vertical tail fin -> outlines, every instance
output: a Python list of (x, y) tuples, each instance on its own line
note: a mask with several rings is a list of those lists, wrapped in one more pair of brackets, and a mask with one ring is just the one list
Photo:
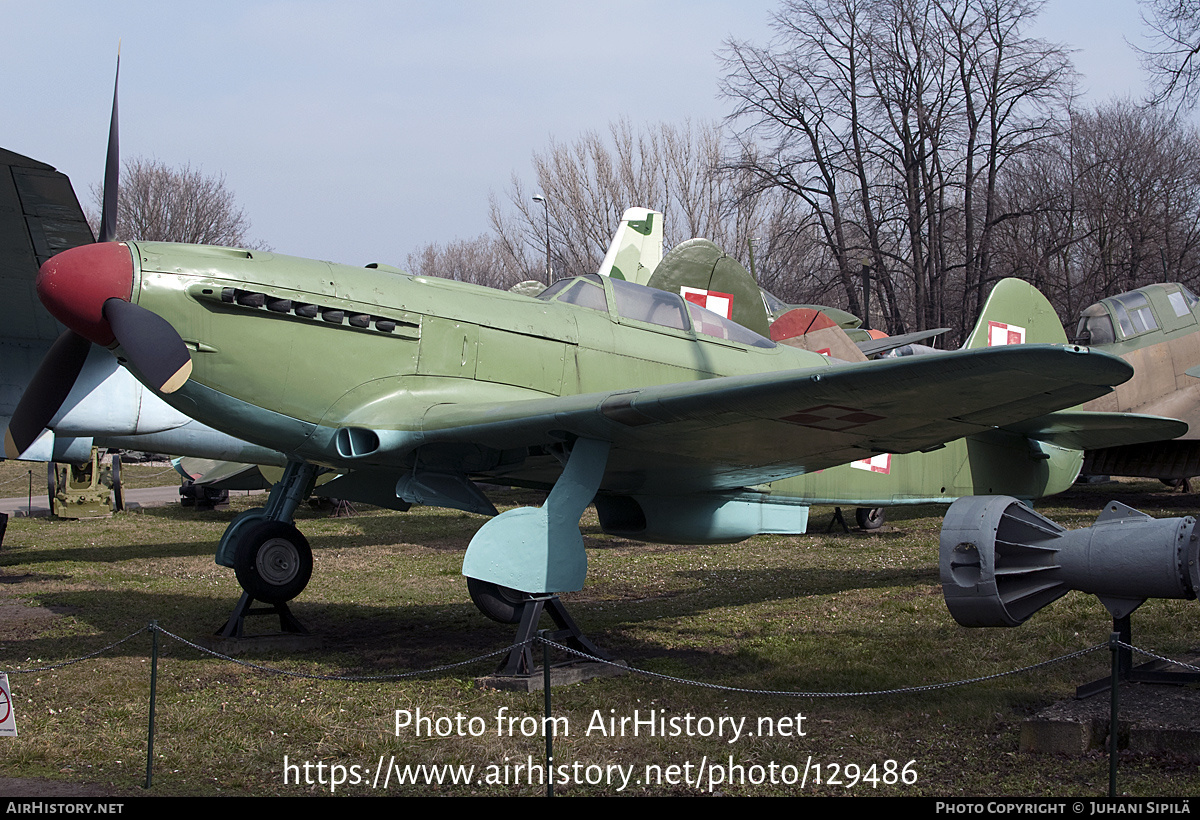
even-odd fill
[(1044, 295), (1027, 282), (1014, 278), (1006, 278), (997, 283), (987, 299), (977, 324), (963, 346), (965, 350), (1007, 344), (1033, 343), (1042, 344), (1066, 344), (1068, 340), (1062, 325), (1054, 309)]
[(645, 285), (663, 257), (663, 218), (661, 213), (640, 207), (626, 209), (598, 272), (602, 275), (609, 276)]
[(727, 255), (708, 239), (694, 238), (676, 245), (663, 259), (647, 282), (650, 287), (682, 295), (685, 299), (713, 311), (765, 337), (770, 337), (768, 316), (761, 292), (748, 271), (735, 259)]

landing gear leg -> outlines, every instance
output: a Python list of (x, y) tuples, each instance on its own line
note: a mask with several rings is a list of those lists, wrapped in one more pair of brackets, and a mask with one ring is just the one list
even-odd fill
[(113, 453), (111, 459), (112, 492), (113, 496), (113, 512), (123, 512), (125, 508), (123, 496), (123, 489), (121, 481), (121, 465), (122, 463), (120, 453)]
[[(226, 529), (216, 553), (216, 564), (234, 568), (244, 594), (225, 626), (217, 634), (242, 636), (244, 618), (250, 614), (272, 613), (279, 615), (283, 632), (305, 632), (287, 608), (286, 603), (301, 593), (310, 579), (313, 566), (311, 551), (306, 539), (292, 523), (296, 508), (311, 492), (316, 480), (317, 466), (301, 461), (289, 461), (281, 480), (272, 488), (266, 507), (247, 511), (235, 518)], [(255, 599), (271, 606), (266, 610), (251, 610)]]
[[(474, 602), (486, 616), (508, 624), (519, 618), (517, 644), (534, 637), (542, 613), (549, 613), (559, 628), (549, 638), (601, 659), (607, 659), (594, 644), (585, 638), (558, 598), (558, 592), (581, 590), (586, 576), (587, 558), (578, 524), (581, 516), (599, 488), (607, 462), (609, 443), (581, 438), (572, 445), (562, 474), (541, 508), (524, 507), (508, 511), (488, 521), (472, 539), (462, 565)], [(528, 676), (533, 669), (531, 644), (511, 651), (499, 674), (507, 676)]]

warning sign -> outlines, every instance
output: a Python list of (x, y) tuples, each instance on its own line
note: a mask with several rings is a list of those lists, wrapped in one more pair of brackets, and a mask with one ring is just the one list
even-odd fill
[(0, 736), (17, 736), (9, 682), (6, 673), (0, 671)]

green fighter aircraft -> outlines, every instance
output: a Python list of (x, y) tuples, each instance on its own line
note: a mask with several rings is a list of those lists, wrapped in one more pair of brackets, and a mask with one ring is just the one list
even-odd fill
[[(594, 500), (604, 530), (664, 542), (730, 542), (764, 532), (803, 532), (808, 513), (804, 499), (774, 492), (770, 483), (881, 454), (933, 450), (964, 436), (997, 434), (1106, 393), (1132, 373), (1121, 359), (1072, 345), (1020, 345), (846, 364), (814, 352), (779, 344), (670, 293), (597, 274), (561, 280), (534, 298), (452, 281), (418, 277), (381, 265), (358, 268), (258, 251), (144, 242), (100, 243), (65, 251), (42, 265), (36, 288), (45, 306), (74, 332), (113, 351), (132, 373), (177, 409), (213, 427), (286, 454), (289, 464), (263, 510), (247, 512), (230, 524), (217, 550), (217, 563), (233, 567), (249, 597), (270, 603), (287, 601), (302, 591), (312, 571), (311, 551), (291, 518), (323, 467), (344, 473), (325, 486), (329, 495), (400, 509), (419, 503), (492, 515), (471, 540), (462, 565), (473, 600), (486, 615), (513, 622), (529, 598), (582, 589), (588, 565), (578, 519)], [(498, 512), (475, 481), (550, 489), (545, 506)]]

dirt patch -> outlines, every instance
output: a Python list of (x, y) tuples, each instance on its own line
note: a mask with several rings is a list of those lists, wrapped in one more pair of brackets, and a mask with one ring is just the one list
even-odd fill
[(129, 797), (144, 796), (151, 793), (140, 789), (107, 785), (27, 778), (0, 778), (0, 792), (8, 798), (35, 797)]

